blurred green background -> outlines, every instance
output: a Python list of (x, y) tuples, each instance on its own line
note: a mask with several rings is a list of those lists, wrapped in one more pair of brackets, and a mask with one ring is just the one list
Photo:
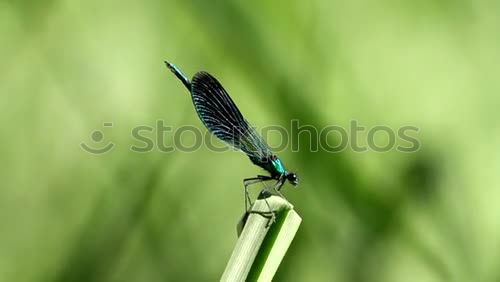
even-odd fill
[[(450, 0), (395, 1), (145, 1), (0, 1), (0, 76), (1, 156), (3, 165), (0, 171), (0, 281), (216, 281), (220, 277), (236, 241), (235, 226), (243, 210), (242, 179), (262, 172), (238, 152), (214, 153), (203, 147), (194, 153), (132, 152), (131, 128), (138, 125), (154, 126), (157, 119), (176, 127), (188, 124), (203, 128), (194, 111), (188, 93), (162, 63), (166, 59), (178, 65), (189, 77), (199, 70), (208, 70), (221, 81), (247, 118), (256, 126), (275, 124), (289, 127), (291, 119), (319, 127), (335, 124), (348, 128), (351, 119), (364, 126), (385, 125), (395, 129), (404, 125), (418, 126), (421, 149), (415, 153), (403, 153), (393, 150), (386, 153), (344, 151), (340, 153), (310, 152), (306, 134), (301, 135), (300, 152), (292, 152), (289, 148), (279, 154), (288, 168), (301, 176), (300, 189), (285, 188), (286, 195), (303, 218), (303, 223), (274, 281), (500, 281), (500, 186), (499, 122), (500, 58), (500, 2)], [(117, 144), (110, 153), (92, 156), (80, 148), (81, 141), (98, 148), (89, 137), (94, 130), (103, 131), (104, 141)], [(113, 122), (113, 128), (102, 128), (103, 122)]]

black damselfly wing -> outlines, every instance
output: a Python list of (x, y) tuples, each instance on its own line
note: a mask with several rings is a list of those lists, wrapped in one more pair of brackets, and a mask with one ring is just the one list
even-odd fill
[(265, 142), (255, 130), (246, 120), (221, 84), (210, 74), (202, 71), (195, 74), (191, 81), (191, 93), (194, 106), (200, 118), (209, 131), (217, 137), (233, 147), (246, 153), (252, 162), (259, 165), (265, 163), (273, 155), (268, 146)]

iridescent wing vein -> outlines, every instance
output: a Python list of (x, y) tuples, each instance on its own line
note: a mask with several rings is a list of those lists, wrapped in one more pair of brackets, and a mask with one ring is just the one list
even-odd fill
[(246, 153), (254, 163), (261, 163), (271, 157), (272, 153), (265, 142), (255, 130), (246, 120), (228, 94), (219, 82), (211, 75), (205, 72), (196, 73), (191, 82), (191, 93), (194, 106), (200, 118), (209, 131), (217, 137), (233, 147)]

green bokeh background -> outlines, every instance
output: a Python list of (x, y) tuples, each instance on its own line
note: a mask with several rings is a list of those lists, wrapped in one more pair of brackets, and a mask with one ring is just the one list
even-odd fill
[[(279, 125), (289, 128), (291, 119), (315, 126), (338, 125), (348, 128), (351, 119), (368, 128), (381, 124), (396, 129), (407, 124), (419, 127), (420, 150), (414, 154), (396, 151), (355, 153), (350, 148), (340, 153), (310, 152), (306, 133), (300, 136), (300, 152), (291, 152), (289, 147), (279, 154), (288, 168), (301, 175), (300, 189), (285, 188), (285, 193), (303, 218), (303, 223), (274, 281), (498, 281), (500, 277), (500, 173), (499, 93), (500, 89), (500, 1), (435, 0), (409, 1), (177, 1), (0, 1), (0, 92), (1, 139), (0, 200), (0, 281), (218, 281), (236, 241), (235, 226), (243, 210), (241, 179), (262, 172), (238, 152), (214, 153), (203, 147), (195, 152), (131, 152), (131, 128), (140, 125), (154, 126), (157, 119), (173, 126), (194, 125), (204, 130), (194, 111), (188, 93), (163, 65), (164, 58), (176, 63), (188, 76), (205, 69), (220, 79), (247, 118), (256, 126)], [(81, 141), (96, 147), (110, 141), (117, 145), (104, 155), (91, 155), (80, 148)], [(104, 133), (103, 143), (93, 143), (89, 135), (97, 129)], [(102, 128), (103, 122), (113, 122), (113, 128)], [(166, 145), (172, 145), (172, 135), (166, 135)], [(274, 144), (279, 136), (271, 136), (269, 142)], [(327, 142), (335, 143), (337, 138), (332, 135)]]

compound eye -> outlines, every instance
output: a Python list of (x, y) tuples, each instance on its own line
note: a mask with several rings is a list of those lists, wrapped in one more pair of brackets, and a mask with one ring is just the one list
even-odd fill
[(294, 183), (292, 184), (297, 184), (298, 182), (298, 178), (296, 174), (294, 173), (290, 173), (292, 174), (289, 174), (288, 178), (290, 182)]

